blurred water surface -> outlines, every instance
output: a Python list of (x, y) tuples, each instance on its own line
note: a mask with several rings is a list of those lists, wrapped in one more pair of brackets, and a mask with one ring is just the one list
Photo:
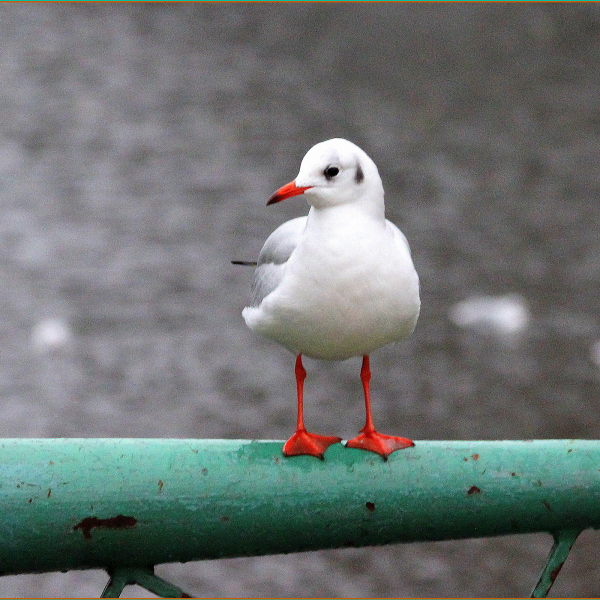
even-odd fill
[[(254, 260), (266, 236), (282, 221), (307, 212), (302, 198), (265, 208), (269, 193), (294, 177), (305, 151), (317, 141), (340, 135), (358, 143), (377, 162), (385, 185), (388, 216), (407, 234), (421, 279), (423, 311), (415, 333), (406, 343), (380, 350), (372, 356), (375, 415), (382, 429), (417, 439), (598, 438), (600, 414), (598, 339), (600, 143), (600, 11), (595, 4), (234, 4), (202, 5), (4, 5), (0, 7), (0, 373), (0, 436), (286, 438), (294, 426), (293, 356), (247, 330), (239, 313), (249, 295), (251, 270), (230, 265), (230, 259)], [(551, 542), (546, 535), (321, 552), (162, 566), (158, 572), (199, 596), (365, 597), (390, 596), (523, 596), (532, 588)], [(358, 359), (339, 363), (307, 362), (307, 422), (319, 431), (349, 437), (363, 424)], [(100, 571), (0, 578), (0, 596), (98, 596), (106, 579)], [(584, 534), (556, 583), (555, 596), (594, 596), (600, 594), (600, 570), (593, 558), (598, 535)], [(490, 325), (498, 316), (456, 321), (457, 307), (481, 297), (518, 298), (526, 317), (510, 336)]]

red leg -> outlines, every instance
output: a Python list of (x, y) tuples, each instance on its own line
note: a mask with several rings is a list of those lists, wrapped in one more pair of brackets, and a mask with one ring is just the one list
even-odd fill
[(288, 441), (284, 444), (283, 453), (286, 456), (303, 455), (310, 455), (322, 459), (325, 451), (330, 445), (340, 442), (341, 438), (333, 436), (323, 436), (307, 432), (304, 424), (303, 393), (304, 381), (306, 377), (306, 372), (303, 366), (301, 358), (301, 354), (299, 354), (296, 360), (295, 373), (296, 375), (298, 406), (296, 431)]
[(360, 434), (346, 443), (346, 446), (352, 448), (358, 448), (371, 451), (380, 455), (386, 460), (392, 452), (409, 447), (414, 446), (413, 442), (406, 438), (391, 436), (382, 434), (376, 431), (373, 422), (371, 410), (370, 393), (370, 382), (371, 376), (369, 356), (364, 355), (361, 371), (361, 378), (363, 386), (365, 401), (366, 419), (365, 426), (360, 430)]

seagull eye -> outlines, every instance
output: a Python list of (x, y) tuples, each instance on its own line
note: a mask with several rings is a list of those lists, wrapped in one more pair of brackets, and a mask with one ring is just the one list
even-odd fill
[(334, 178), (339, 172), (339, 168), (335, 166), (328, 166), (323, 172), (324, 175), (327, 180), (330, 180)]

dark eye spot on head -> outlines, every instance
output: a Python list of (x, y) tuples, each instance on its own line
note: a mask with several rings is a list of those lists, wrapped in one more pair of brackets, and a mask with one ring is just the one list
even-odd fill
[(361, 183), (364, 179), (364, 173), (359, 163), (356, 168), (355, 181), (357, 184)]
[(328, 166), (323, 172), (323, 173), (325, 177), (328, 181), (332, 179), (336, 176), (337, 176), (339, 172), (339, 168), (335, 166)]

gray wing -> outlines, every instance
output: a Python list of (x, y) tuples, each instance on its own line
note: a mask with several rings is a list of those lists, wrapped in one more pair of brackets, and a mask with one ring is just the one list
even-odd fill
[(405, 247), (408, 251), (410, 255), (411, 252), (409, 243), (406, 237), (395, 224), (386, 219), (386, 225), (388, 229), (392, 232), (395, 242), (399, 247)]
[(259, 255), (251, 290), (251, 306), (255, 307), (260, 305), (264, 297), (271, 293), (279, 284), (283, 276), (287, 261), (297, 245), (306, 225), (307, 216), (293, 219), (282, 224), (268, 237)]

